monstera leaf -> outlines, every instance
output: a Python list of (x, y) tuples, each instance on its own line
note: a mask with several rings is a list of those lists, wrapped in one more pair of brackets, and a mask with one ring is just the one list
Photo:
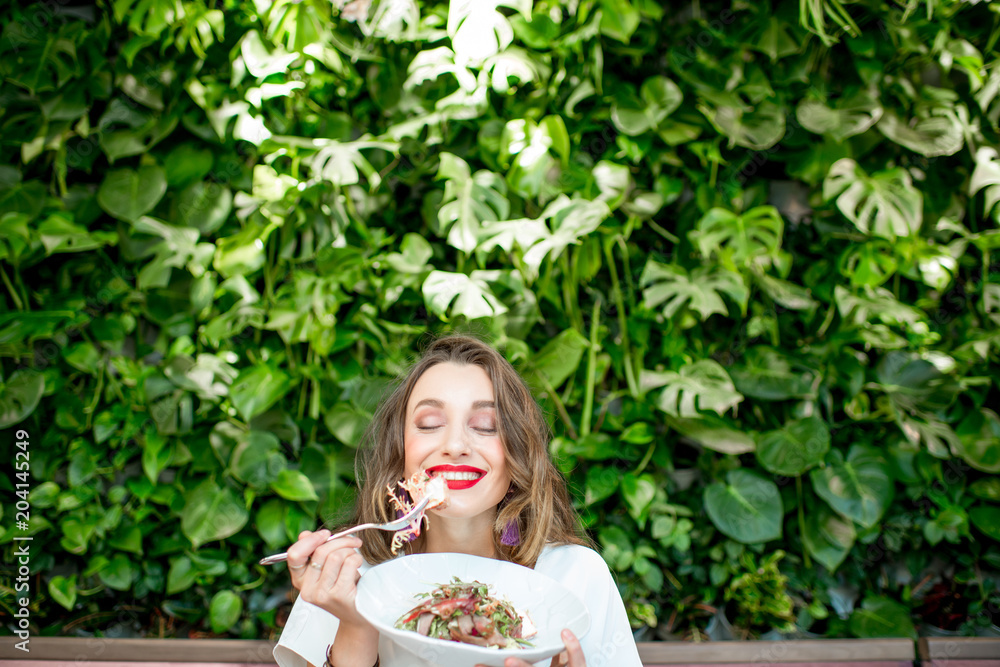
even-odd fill
[(311, 168), (318, 177), (340, 187), (359, 183), (361, 173), (365, 176), (371, 191), (377, 189), (381, 182), (380, 174), (362, 154), (361, 150), (379, 149), (389, 152), (398, 151), (398, 144), (391, 142), (381, 142), (362, 139), (357, 141), (345, 143), (323, 139), (316, 139), (311, 142), (320, 147), (310, 161)]
[(796, 116), (801, 125), (808, 130), (817, 134), (829, 134), (836, 142), (843, 142), (848, 138), (865, 132), (881, 119), (884, 109), (868, 91), (859, 91), (850, 96), (839, 100), (835, 107), (830, 107), (817, 100), (804, 100), (797, 107)]
[(834, 299), (841, 317), (857, 325), (865, 325), (876, 320), (887, 324), (911, 327), (915, 330), (925, 329), (924, 315), (917, 309), (898, 301), (891, 292), (883, 288), (864, 288), (861, 294), (855, 294), (838, 284), (834, 290)]
[(444, 196), (438, 215), (442, 233), (448, 231), (448, 244), (465, 252), (472, 252), (476, 247), (484, 222), (507, 219), (509, 211), (509, 201), (506, 195), (506, 183), (500, 176), (487, 170), (481, 170), (472, 175), (468, 164), (460, 158), (449, 153), (442, 153), (438, 177), (447, 179)]
[(635, 96), (634, 89), (627, 89), (620, 98), (616, 98), (611, 107), (611, 120), (620, 132), (632, 136), (638, 136), (658, 127), (669, 115), (679, 107), (683, 99), (683, 94), (677, 84), (665, 76), (654, 76), (645, 80), (640, 89), (639, 98)]
[(564, 249), (570, 245), (579, 243), (581, 238), (597, 230), (601, 223), (611, 215), (611, 211), (606, 202), (599, 200), (570, 199), (564, 195), (561, 195), (542, 212), (542, 218), (548, 218), (552, 231), (547, 231), (526, 250), (523, 257), (529, 278), (537, 277), (544, 258), (557, 259)]
[(502, 6), (517, 10), (528, 21), (531, 16), (531, 0), (457, 0), (449, 4), (447, 27), (447, 32), (452, 41), (452, 45), (458, 58), (477, 63), (506, 49), (513, 40), (514, 32), (509, 20), (497, 10)]
[(936, 355), (925, 358), (913, 353), (894, 351), (885, 355), (876, 367), (876, 373), (879, 383), (878, 388), (886, 392), (897, 409), (906, 412), (918, 410), (933, 411), (946, 409), (961, 390), (961, 386), (942, 371), (955, 367), (955, 360), (942, 354)]
[(669, 415), (683, 417), (700, 417), (700, 410), (712, 410), (720, 415), (743, 400), (743, 396), (737, 392), (724, 368), (715, 361), (708, 359), (703, 359), (694, 363), (683, 366), (679, 372), (670, 371), (660, 372), (646, 371), (642, 374), (641, 385), (645, 389), (666, 385), (657, 401), (657, 406)]
[(698, 221), (696, 229), (689, 232), (688, 237), (704, 257), (721, 256), (725, 264), (733, 268), (754, 266), (765, 268), (774, 261), (781, 247), (783, 228), (783, 221), (777, 209), (772, 206), (758, 206), (741, 215), (722, 208), (713, 208)]
[(922, 225), (923, 199), (921, 192), (913, 187), (910, 174), (905, 169), (898, 167), (868, 175), (853, 159), (844, 158), (833, 164), (823, 184), (823, 196), (827, 201), (836, 198), (836, 206), (861, 232), (891, 239), (913, 235)]
[(700, 267), (689, 273), (680, 266), (661, 264), (650, 258), (645, 267), (641, 277), (643, 289), (643, 306), (652, 309), (664, 303), (663, 312), (665, 317), (672, 317), (685, 305), (698, 312), (703, 320), (716, 313), (724, 315), (728, 312), (721, 295), (726, 294), (738, 304), (742, 313), (746, 312), (748, 290), (740, 274), (722, 269), (712, 270), (707, 267)]
[(984, 215), (989, 215), (1000, 202), (1000, 162), (997, 152), (994, 148), (984, 147), (976, 151), (975, 160), (976, 165), (970, 180), (968, 192), (971, 197), (981, 190), (984, 194), (984, 206), (983, 211)]
[(435, 270), (430, 273), (424, 282), (422, 288), (425, 301), (430, 311), (444, 317), (450, 306), (453, 314), (461, 314), (470, 319), (495, 316), (506, 312), (507, 308), (492, 292), (488, 282), (499, 279), (498, 271), (473, 271), (470, 275)]
[(962, 128), (953, 111), (946, 109), (935, 109), (932, 115), (922, 117), (911, 123), (901, 118), (893, 111), (887, 111), (876, 126), (879, 131), (894, 142), (922, 155), (929, 157), (952, 155), (958, 152), (963, 146), (963, 137)]
[(754, 107), (726, 106), (713, 109), (705, 105), (700, 105), (699, 108), (721, 135), (728, 137), (730, 148), (736, 145), (754, 150), (765, 150), (777, 144), (785, 134), (786, 122), (784, 108), (770, 101), (764, 101)]

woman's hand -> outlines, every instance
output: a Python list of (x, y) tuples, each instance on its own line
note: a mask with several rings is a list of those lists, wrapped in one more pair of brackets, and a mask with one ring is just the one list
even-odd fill
[[(553, 658), (549, 667), (586, 667), (586, 661), (581, 647), (579, 641), (569, 629), (564, 629), (562, 633), (562, 638), (566, 646), (567, 650), (562, 652)], [(518, 658), (510, 657), (505, 660), (504, 667), (533, 667), (530, 663)], [(486, 667), (483, 665), (478, 665), (475, 667)]]
[(343, 623), (367, 628), (371, 625), (356, 611), (355, 601), (357, 590), (356, 584), (360, 578), (359, 568), (363, 561), (362, 556), (354, 550), (362, 545), (361, 539), (355, 536), (348, 536), (325, 542), (332, 532), (324, 529), (317, 532), (303, 531), (299, 536), (299, 540), (289, 548), (287, 562), (293, 586), (299, 590), (302, 598), (334, 615)]

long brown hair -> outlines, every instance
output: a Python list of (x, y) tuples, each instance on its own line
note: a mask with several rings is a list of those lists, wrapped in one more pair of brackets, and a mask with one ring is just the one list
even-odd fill
[[(368, 427), (355, 459), (355, 473), (360, 487), (353, 516), (339, 528), (370, 522), (385, 522), (396, 518), (385, 490), (403, 479), (405, 455), (404, 438), (407, 405), (414, 386), (425, 371), (434, 365), (447, 362), (481, 367), (491, 379), (496, 404), (498, 433), (504, 448), (506, 466), (512, 480), (511, 491), (498, 506), (493, 535), (495, 550), (504, 559), (532, 568), (546, 544), (577, 544), (594, 547), (594, 543), (586, 536), (572, 507), (565, 480), (548, 456), (549, 429), (541, 410), (522, 377), (494, 347), (475, 337), (464, 334), (450, 334), (434, 340), (378, 409)], [(390, 549), (392, 533), (372, 530), (364, 535), (361, 552), (368, 563), (374, 565), (393, 558)], [(520, 545), (508, 546), (500, 542), (505, 525), (516, 521), (520, 534)], [(422, 545), (422, 537), (404, 547), (411, 553)]]

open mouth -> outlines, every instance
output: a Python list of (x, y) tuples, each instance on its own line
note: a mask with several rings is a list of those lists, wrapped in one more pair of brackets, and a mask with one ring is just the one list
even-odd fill
[(487, 473), (479, 469), (468, 466), (436, 466), (426, 470), (430, 475), (443, 477), (446, 481), (449, 490), (461, 490), (470, 488), (478, 483)]

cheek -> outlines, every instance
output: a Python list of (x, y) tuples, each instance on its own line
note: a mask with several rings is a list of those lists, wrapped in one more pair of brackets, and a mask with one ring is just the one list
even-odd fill
[(483, 453), (488, 459), (492, 467), (496, 470), (502, 471), (506, 476), (507, 472), (504, 449), (503, 445), (498, 441), (490, 446), (487, 452)]
[(416, 472), (419, 468), (420, 464), (424, 457), (420, 450), (419, 443), (408, 433), (404, 438), (404, 470), (406, 475), (409, 476)]

